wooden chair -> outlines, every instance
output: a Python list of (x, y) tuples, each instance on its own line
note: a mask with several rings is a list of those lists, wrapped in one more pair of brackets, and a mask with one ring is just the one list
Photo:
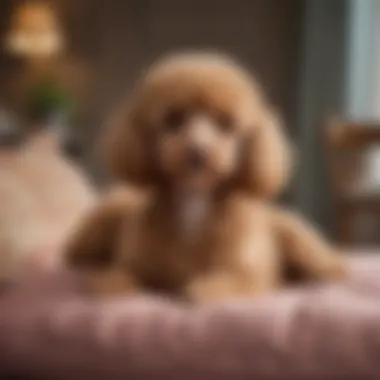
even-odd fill
[[(380, 186), (376, 188), (363, 185), (365, 181), (365, 175), (368, 164), (368, 152), (376, 145), (380, 146), (380, 122), (366, 122), (360, 123), (339, 119), (329, 120), (325, 133), (327, 164), (331, 179), (333, 194), (333, 203), (337, 240), (343, 244), (352, 244), (355, 239), (356, 229), (355, 222), (360, 215), (376, 214), (380, 216)], [(378, 235), (380, 236), (380, 227)]]

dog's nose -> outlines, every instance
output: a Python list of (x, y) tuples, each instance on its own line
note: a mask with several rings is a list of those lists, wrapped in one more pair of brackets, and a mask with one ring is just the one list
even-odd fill
[(194, 170), (198, 170), (204, 167), (207, 160), (207, 152), (204, 150), (197, 148), (193, 148), (188, 151), (187, 158), (187, 165), (190, 169)]

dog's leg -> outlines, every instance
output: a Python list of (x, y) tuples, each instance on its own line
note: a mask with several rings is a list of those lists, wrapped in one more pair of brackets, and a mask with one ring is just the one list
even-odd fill
[(243, 297), (247, 297), (258, 296), (266, 293), (271, 289), (265, 281), (260, 282), (260, 277), (256, 277), (256, 278), (249, 273), (231, 272), (226, 271), (224, 272), (217, 272), (198, 277), (191, 282), (186, 289), (185, 297), (193, 301), (198, 302), (221, 301), (235, 299)]
[(332, 280), (344, 278), (347, 274), (347, 269), (343, 259), (340, 256), (337, 250), (330, 246), (318, 232), (304, 220), (291, 212), (280, 211), (274, 213), (274, 222), (280, 243), (285, 255), (285, 260), (292, 266), (307, 276), (316, 279), (321, 279)]
[(116, 239), (122, 224), (123, 218), (125, 215), (125, 210), (117, 204), (113, 202), (104, 202), (97, 206), (82, 222), (75, 231), (73, 235), (69, 240), (65, 250), (64, 261), (68, 266), (79, 269), (102, 268), (111, 265), (114, 260)]
[(95, 270), (91, 270), (85, 273), (86, 286), (88, 287), (88, 290), (98, 296), (116, 296), (120, 295), (133, 294), (137, 293), (137, 285), (133, 277), (122, 267), (114, 266), (115, 267), (100, 270), (96, 271)]
[(106, 295), (124, 293), (135, 289), (135, 284), (125, 267), (119, 262), (117, 245), (124, 220), (128, 214), (129, 210), (129, 200), (122, 196), (107, 199), (98, 205), (85, 219), (68, 242), (65, 252), (64, 260), (68, 267), (82, 271), (86, 279), (86, 283), (95, 293)]
[(220, 225), (216, 224), (217, 232), (211, 233), (213, 241), (209, 248), (210, 252), (209, 256), (213, 258), (214, 262), (206, 272), (201, 274), (190, 283), (187, 289), (188, 297), (197, 301), (219, 300), (243, 297), (255, 297), (269, 292), (278, 287), (279, 275), (278, 257), (273, 242), (273, 238), (268, 220), (266, 208), (258, 203), (253, 203), (249, 201), (240, 201), (232, 206), (225, 215), (224, 223)]

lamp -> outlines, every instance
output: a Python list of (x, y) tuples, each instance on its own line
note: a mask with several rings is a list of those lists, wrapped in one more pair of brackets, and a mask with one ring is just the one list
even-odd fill
[(10, 29), (9, 33), (6, 38), (6, 44), (8, 49), (12, 54), (27, 58), (47, 58), (55, 55), (63, 49), (63, 38), (59, 23), (54, 10), (51, 5), (40, 1), (29, 1), (21, 4), (11, 16)]
[(26, 78), (23, 82), (25, 109), (28, 119), (34, 124), (47, 126), (56, 128), (58, 124), (68, 123), (75, 115), (75, 101), (66, 87), (66, 83), (62, 83), (60, 79), (62, 72), (62, 62), (66, 58), (59, 56), (65, 46), (61, 26), (56, 11), (48, 0), (24, 0), (15, 9), (11, 15), (9, 32), (6, 36), (6, 46), (10, 54), (23, 58), (25, 62), (24, 72), (19, 75)]

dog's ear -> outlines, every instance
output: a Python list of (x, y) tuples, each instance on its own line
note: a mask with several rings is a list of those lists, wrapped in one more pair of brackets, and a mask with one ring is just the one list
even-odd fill
[(240, 182), (243, 188), (256, 195), (261, 197), (270, 198), (276, 196), (285, 186), (289, 179), (293, 162), (294, 154), (294, 150), (283, 130), (279, 116), (272, 111), (268, 112), (263, 112), (258, 121), (249, 131), (243, 151)]
[(151, 162), (148, 151), (146, 138), (144, 138), (144, 132), (133, 107), (125, 107), (117, 114), (108, 127), (103, 141), (107, 168), (113, 179), (120, 181), (126, 181), (138, 186), (145, 186), (150, 184), (152, 176), (151, 173)]

